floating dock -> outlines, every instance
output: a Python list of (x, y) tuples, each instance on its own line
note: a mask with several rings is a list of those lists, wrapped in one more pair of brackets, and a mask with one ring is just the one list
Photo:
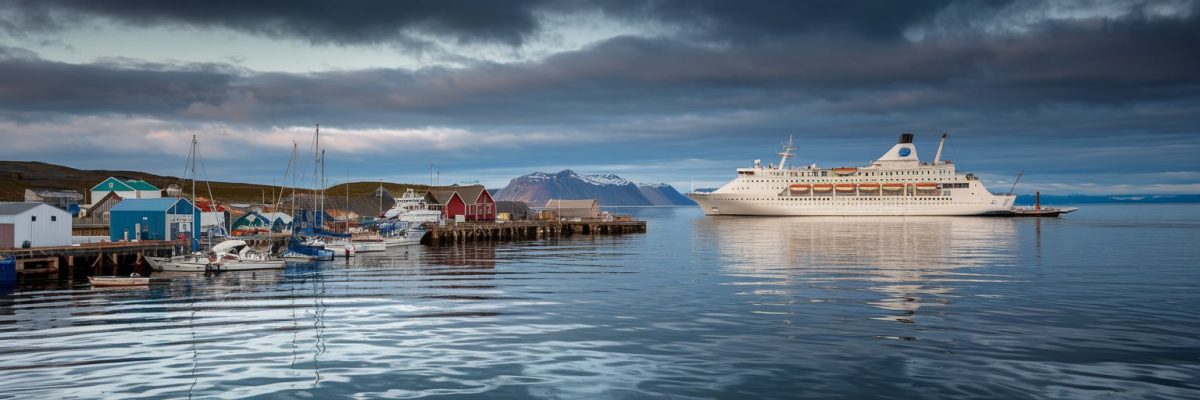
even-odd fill
[(427, 232), (421, 240), (421, 244), (434, 246), (460, 243), (517, 240), (532, 240), (561, 237), (579, 234), (584, 235), (613, 235), (631, 233), (645, 233), (647, 228), (646, 221), (623, 219), (620, 220), (544, 221), (480, 222), (470, 222), (448, 223), (444, 226), (427, 224)]

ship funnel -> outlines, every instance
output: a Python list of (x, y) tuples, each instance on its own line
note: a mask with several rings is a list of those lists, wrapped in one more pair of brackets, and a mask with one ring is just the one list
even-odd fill
[(947, 136), (947, 134), (943, 133), (937, 149), (933, 163), (935, 165), (940, 163), (942, 153)]
[(914, 135), (910, 133), (902, 133), (899, 140), (898, 144), (909, 144), (913, 142), (913, 139)]

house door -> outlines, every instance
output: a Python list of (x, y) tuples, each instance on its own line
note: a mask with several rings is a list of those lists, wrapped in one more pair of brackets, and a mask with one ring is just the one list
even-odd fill
[(11, 248), (15, 247), (14, 240), (15, 242), (14, 225), (12, 224), (0, 224), (0, 249)]

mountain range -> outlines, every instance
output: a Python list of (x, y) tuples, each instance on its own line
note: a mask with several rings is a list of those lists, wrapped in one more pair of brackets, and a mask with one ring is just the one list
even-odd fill
[(669, 185), (664, 183), (652, 184), (641, 184), (632, 182), (613, 174), (595, 175), (582, 175), (568, 169), (553, 174), (537, 172), (512, 179), (507, 186), (496, 191), (492, 196), (499, 201), (521, 201), (536, 207), (543, 205), (550, 199), (597, 199), (602, 206), (662, 206), (695, 205), (692, 201)]

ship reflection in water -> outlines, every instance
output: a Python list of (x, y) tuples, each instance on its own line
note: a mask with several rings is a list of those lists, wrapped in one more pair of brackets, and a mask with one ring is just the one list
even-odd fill
[[(1006, 282), (1011, 277), (1001, 273), (977, 271), (971, 267), (1013, 264), (1017, 230), (1012, 219), (980, 217), (806, 217), (784, 218), (728, 217), (695, 220), (698, 235), (711, 236), (725, 262), (723, 272), (729, 276), (740, 278), (729, 284), (747, 288), (741, 293), (761, 300), (754, 311), (769, 313), (782, 301), (804, 300), (811, 302), (862, 302), (887, 312), (876, 319), (910, 323), (917, 322), (922, 314), (944, 314), (957, 296), (955, 286)], [(873, 299), (863, 292), (878, 293)]]

